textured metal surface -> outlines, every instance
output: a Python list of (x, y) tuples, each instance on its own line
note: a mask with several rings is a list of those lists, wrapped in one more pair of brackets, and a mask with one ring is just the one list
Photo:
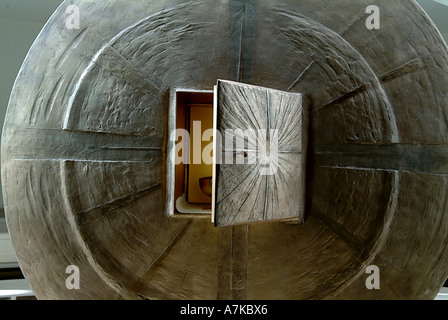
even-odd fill
[[(79, 31), (65, 28), (67, 1), (56, 11), (31, 48), (19, 74), (12, 93), (2, 137), (2, 179), (8, 225), (21, 267), (38, 299), (98, 298), (283, 299), (331, 299), (338, 298), (385, 299), (434, 298), (448, 274), (447, 166), (448, 55), (445, 43), (427, 16), (414, 1), (358, 0), (215, 1), (143, 0), (127, 1), (106, 1), (78, 0), (81, 17)], [(302, 92), (310, 109), (310, 121), (305, 224), (299, 226), (276, 223), (214, 229), (208, 218), (181, 217), (165, 213), (165, 165), (169, 96), (172, 87), (210, 90), (219, 78), (294, 92)], [(381, 290), (367, 290), (365, 268), (373, 263), (381, 269)], [(381, 30), (367, 30), (365, 7), (374, 4), (381, 9)], [(68, 290), (65, 285), (67, 265), (78, 265), (81, 275), (80, 290)]]
[(220, 227), (265, 221), (294, 220), (298, 223), (304, 221), (305, 197), (305, 154), (307, 133), (304, 118), (301, 95), (235, 82), (218, 80), (216, 91), (216, 129), (222, 136), (219, 152), (215, 149), (216, 158), (218, 159), (214, 176), (215, 182), (215, 198), (213, 212), (214, 224)]

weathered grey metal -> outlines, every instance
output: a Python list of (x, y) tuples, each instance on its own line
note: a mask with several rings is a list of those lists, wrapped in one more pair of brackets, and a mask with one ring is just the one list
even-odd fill
[(216, 169), (213, 177), (215, 185), (212, 206), (213, 223), (219, 227), (268, 221), (293, 221), (303, 224), (305, 209), (305, 175), (306, 125), (301, 95), (231, 81), (219, 80), (216, 87), (216, 120), (215, 129), (222, 135), (219, 155), (215, 144), (215, 157)]
[[(81, 18), (79, 31), (65, 26), (67, 1), (57, 10), (34, 43), (20, 71), (11, 96), (2, 139), (2, 179), (8, 225), (21, 268), (39, 299), (140, 299), (144, 298), (271, 299), (429, 299), (435, 296), (448, 274), (447, 158), (448, 53), (446, 45), (428, 17), (414, 1), (361, 0), (205, 1), (163, 0), (108, 1), (78, 0)], [(219, 78), (293, 92), (301, 92), (310, 109), (310, 121), (305, 224), (268, 223), (215, 229), (208, 218), (166, 214), (165, 209), (167, 119), (170, 89), (179, 87), (210, 91)], [(366, 266), (377, 265), (381, 272), (381, 290), (366, 290)], [(67, 265), (78, 265), (81, 275), (80, 290), (68, 290), (65, 284)], [(377, 5), (381, 11), (381, 29), (366, 29), (366, 6)]]

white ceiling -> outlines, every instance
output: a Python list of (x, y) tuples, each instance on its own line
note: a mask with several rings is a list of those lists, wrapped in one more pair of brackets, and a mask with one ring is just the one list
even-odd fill
[(434, 0), (434, 1), (442, 4), (446, 6), (448, 6), (448, 0)]

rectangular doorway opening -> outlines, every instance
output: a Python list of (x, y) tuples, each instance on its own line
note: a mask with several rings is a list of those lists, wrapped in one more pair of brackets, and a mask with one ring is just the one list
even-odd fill
[[(205, 150), (211, 150), (212, 142), (211, 133), (213, 129), (213, 104), (214, 94), (212, 90), (194, 90), (178, 89), (171, 92), (170, 103), (169, 127), (170, 139), (168, 153), (170, 157), (167, 170), (168, 183), (167, 192), (171, 194), (167, 198), (167, 208), (170, 214), (201, 214), (210, 215), (212, 199), (211, 195), (212, 175), (212, 163), (204, 160), (202, 155)], [(209, 137), (211, 141), (202, 141), (205, 136)]]
[(177, 217), (187, 217), (192, 215), (209, 218), (216, 227), (221, 227), (277, 221), (303, 223), (305, 210), (306, 170), (307, 118), (301, 94), (281, 91), (274, 89), (225, 80), (218, 80), (213, 90), (194, 90), (174, 89), (170, 94), (168, 130), (170, 137), (166, 144), (167, 166), (166, 176), (167, 204), (167, 212)]

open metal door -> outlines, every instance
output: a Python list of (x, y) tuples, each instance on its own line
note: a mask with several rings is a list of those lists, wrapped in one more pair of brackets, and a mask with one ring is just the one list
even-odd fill
[(301, 94), (287, 92), (229, 81), (218, 80), (215, 90), (214, 116), (215, 140), (214, 166), (212, 216), (216, 227), (275, 220), (294, 220), (302, 223), (304, 218), (305, 176), (305, 151), (306, 133)]

